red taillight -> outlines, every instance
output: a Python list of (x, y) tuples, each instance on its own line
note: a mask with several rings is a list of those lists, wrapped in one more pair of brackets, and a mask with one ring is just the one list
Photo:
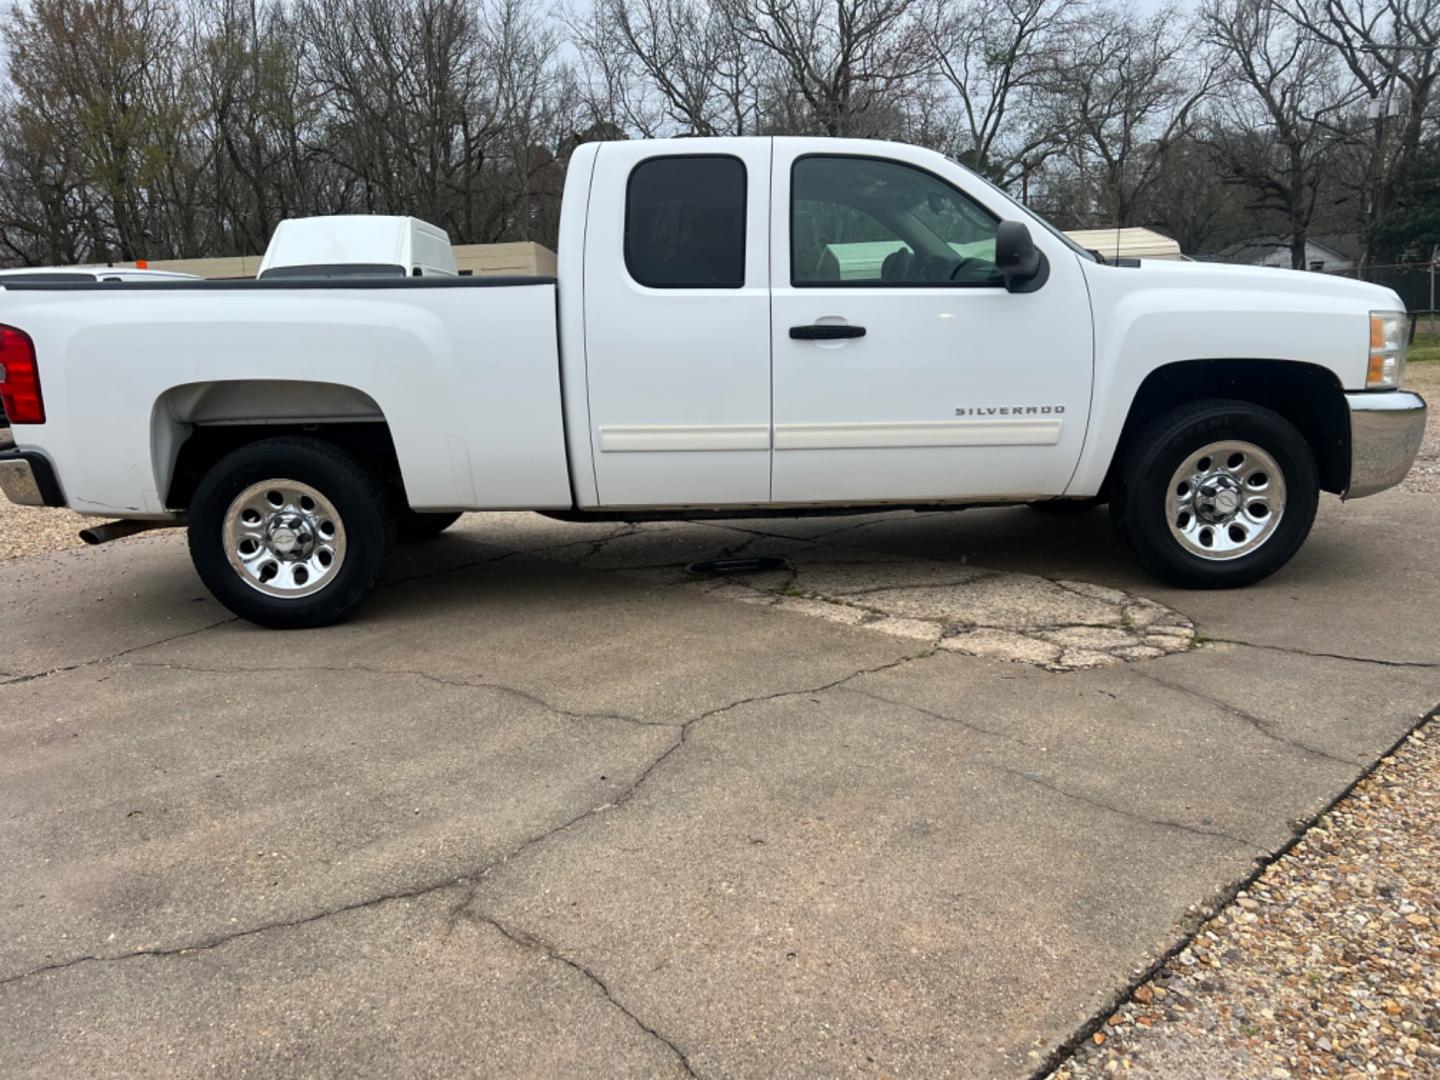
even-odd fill
[(29, 336), (17, 328), (0, 325), (0, 402), (3, 406), (6, 418), (13, 424), (41, 424), (45, 422), (45, 413), (34, 347)]

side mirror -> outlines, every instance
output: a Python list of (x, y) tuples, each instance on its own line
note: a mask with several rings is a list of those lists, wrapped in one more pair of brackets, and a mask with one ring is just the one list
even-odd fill
[(1048, 261), (1040, 250), (1036, 248), (1028, 228), (1024, 223), (1006, 220), (999, 223), (996, 231), (995, 266), (1003, 277), (1008, 291), (1014, 293), (1027, 293), (1038, 290), (1048, 278)]

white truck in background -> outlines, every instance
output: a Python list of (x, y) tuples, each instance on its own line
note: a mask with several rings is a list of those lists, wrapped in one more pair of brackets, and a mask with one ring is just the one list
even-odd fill
[(261, 279), (358, 276), (381, 277), (456, 277), (458, 273), (450, 238), (443, 229), (412, 217), (398, 216), (336, 215), (284, 220), (276, 227), (256, 275)]
[(187, 525), (193, 564), (213, 594), (234, 612), (269, 627), (319, 626), (348, 616), (379, 583), (396, 537), (437, 533), (464, 510), (531, 509), (566, 519), (731, 516), (1019, 503), (1080, 506), (1105, 500), (1121, 542), (1152, 574), (1186, 587), (1244, 586), (1282, 567), (1308, 536), (1321, 490), (1357, 498), (1399, 483), (1416, 456), (1427, 413), (1420, 396), (1401, 390), (1408, 322), (1393, 291), (1305, 272), (1175, 262), (1101, 261), (961, 165), (925, 149), (871, 141), (761, 137), (587, 144), (570, 161), (561, 220), (558, 278), (262, 275), (257, 281), (113, 285), (21, 284), (0, 290), (0, 393), (14, 424), (16, 448), (0, 455), (0, 483), (11, 500), (121, 519), (97, 538), (150, 525)]

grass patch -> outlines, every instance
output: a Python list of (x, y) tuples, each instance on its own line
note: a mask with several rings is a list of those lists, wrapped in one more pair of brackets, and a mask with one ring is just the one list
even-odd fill
[[(1416, 332), (1408, 353), (1409, 362), (1421, 362), (1440, 361), (1440, 333), (1429, 333), (1429, 317), (1422, 315), (1416, 328)], [(1436, 316), (1437, 325), (1440, 325), (1440, 316)]]

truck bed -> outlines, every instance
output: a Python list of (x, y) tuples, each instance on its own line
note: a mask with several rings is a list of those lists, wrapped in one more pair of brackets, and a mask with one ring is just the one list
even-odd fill
[(24, 283), (0, 288), (0, 323), (22, 327), (34, 342), (48, 414), (47, 424), (13, 429), (17, 447), (43, 450), (54, 466), (69, 505), (82, 513), (135, 517), (165, 517), (178, 450), (198, 424), (274, 423), (276, 401), (290, 424), (336, 420), (382, 422), (389, 426), (409, 502), (415, 510), (541, 508), (567, 509), (572, 503), (562, 413), (554, 278), (526, 277), (358, 278), (97, 283)]

